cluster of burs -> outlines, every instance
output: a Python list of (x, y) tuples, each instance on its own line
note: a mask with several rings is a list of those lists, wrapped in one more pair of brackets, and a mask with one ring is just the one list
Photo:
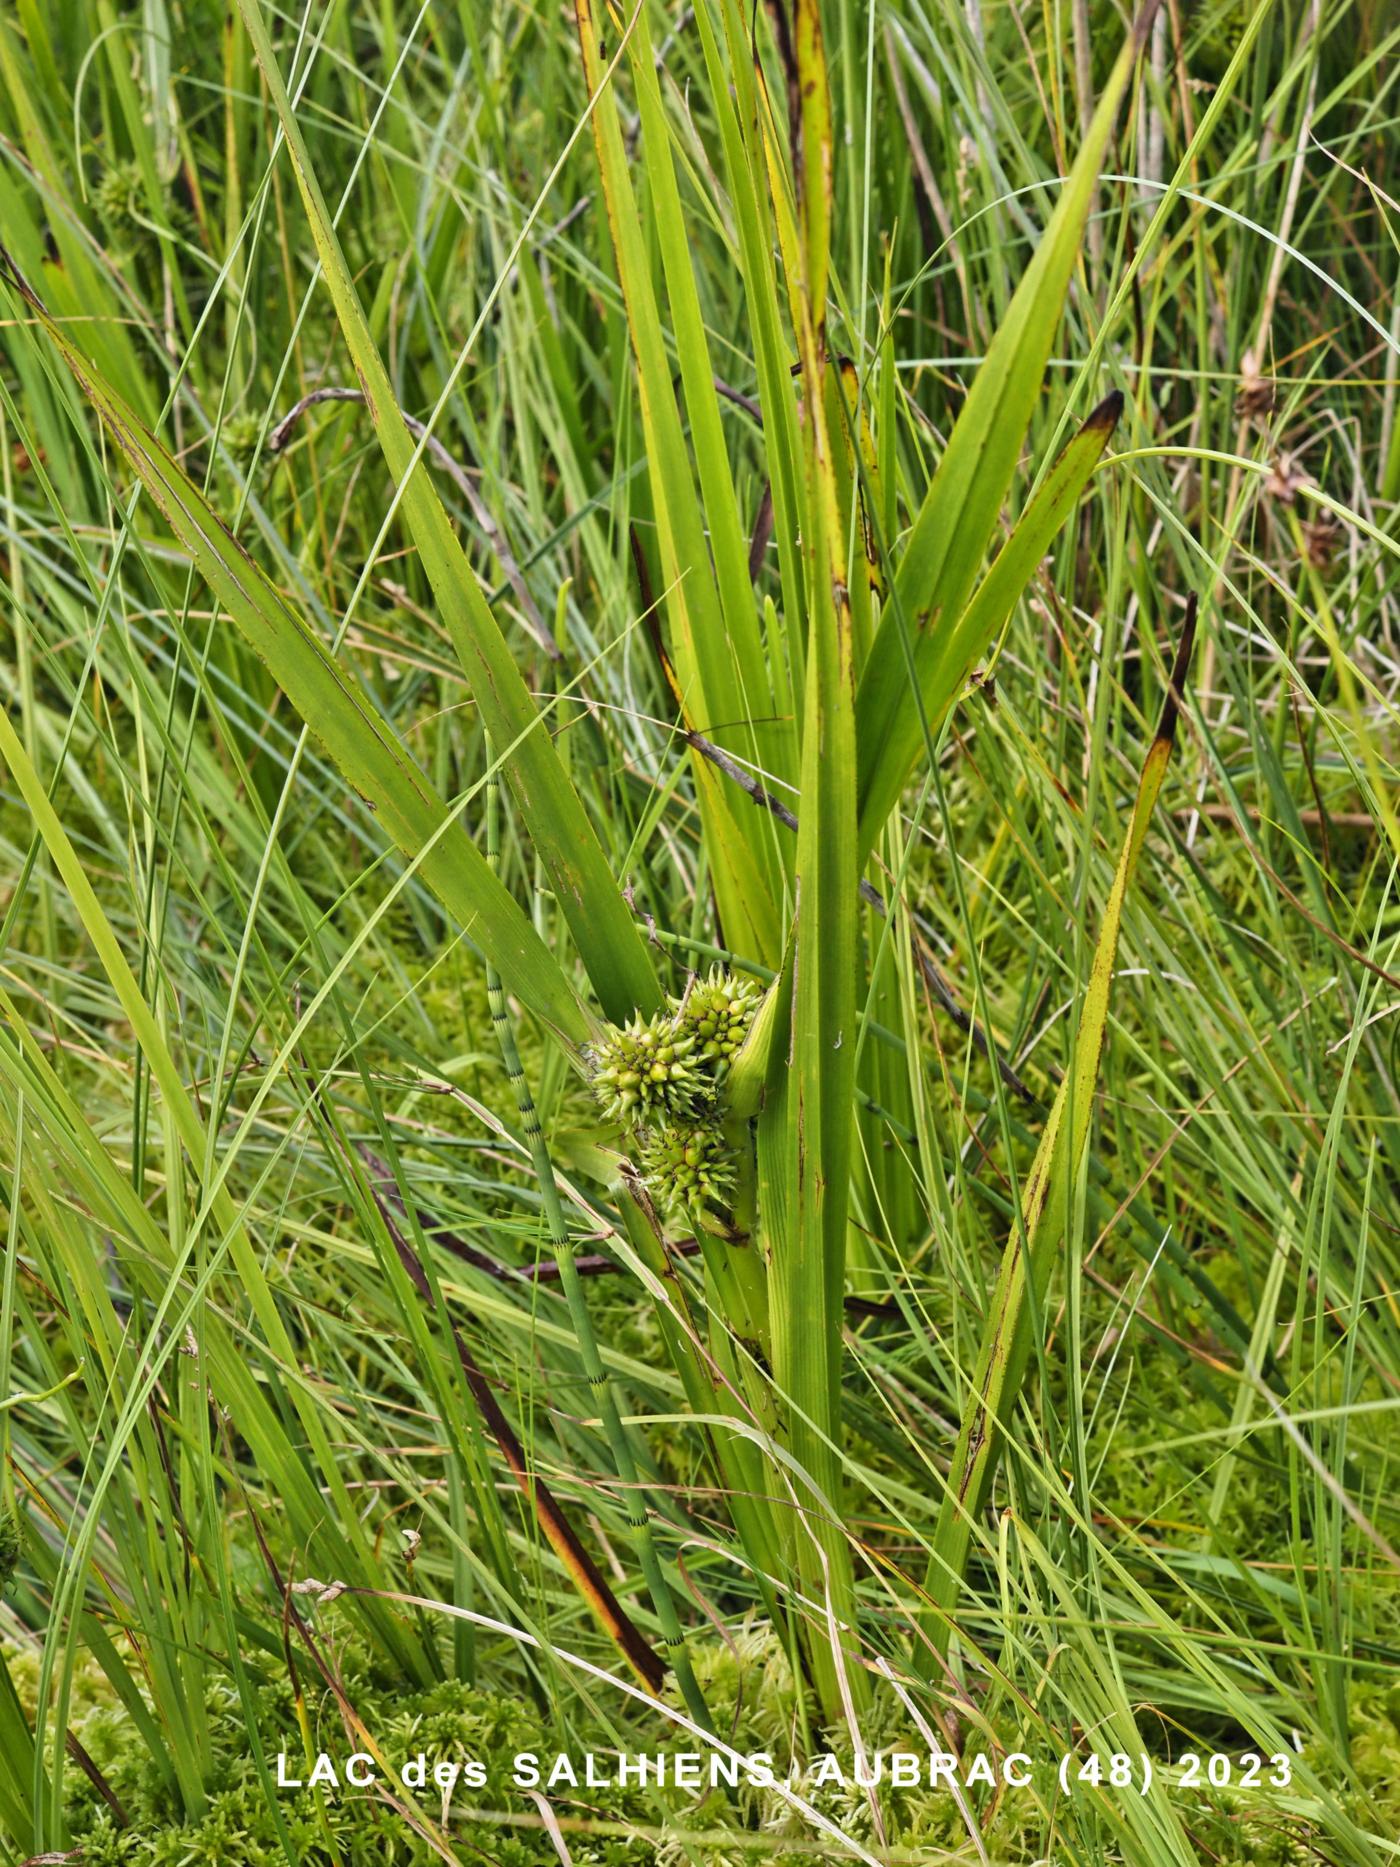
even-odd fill
[(668, 1217), (703, 1224), (711, 1208), (725, 1205), (733, 1190), (736, 1173), (733, 1144), (722, 1123), (722, 1099), (729, 1068), (749, 1032), (760, 996), (758, 985), (717, 968), (704, 978), (693, 978), (682, 996), (669, 998), (666, 1011), (613, 1028), (588, 1054), (592, 1086), (607, 1116), (635, 1133), (639, 1142), (637, 1162), (651, 1194)]

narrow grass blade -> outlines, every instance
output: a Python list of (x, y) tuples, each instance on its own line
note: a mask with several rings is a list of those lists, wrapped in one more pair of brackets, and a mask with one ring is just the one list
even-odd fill
[[(908, 645), (913, 670), (903, 656), (904, 643), (882, 630), (870, 661), (888, 654), (901, 660), (900, 683), (880, 727), (880, 757), (861, 799), (861, 849), (872, 848), (923, 747), (935, 738), (970, 673), (1007, 620), (1050, 545), (1078, 501), (1103, 456), (1122, 409), (1122, 395), (1115, 390), (1096, 407), (1057, 459), (958, 620), (951, 627), (917, 631)], [(860, 700), (862, 708), (874, 690), (862, 685)]]
[(502, 1410), (491, 1387), (460, 1331), (436, 1302), (422, 1263), (398, 1226), (382, 1190), (372, 1187), (376, 1207), (408, 1278), (427, 1306), (439, 1312), (449, 1331), (465, 1382), (516, 1482), (531, 1505), (543, 1533), (585, 1601), (647, 1689), (658, 1693), (664, 1685), (665, 1667), (623, 1608), (544, 1480), (536, 1472), (522, 1442)]
[[(674, 1596), (656, 1547), (646, 1492), (639, 1482), (637, 1464), (612, 1382), (607, 1375), (577, 1268), (571, 1232), (562, 1206), (554, 1165), (524, 1069), (500, 975), (488, 962), (486, 973), (489, 1008), (504, 1069), (512, 1085), (539, 1190), (548, 1233), (589, 1389), (600, 1409), (615, 1475), (621, 1488), (628, 1527), (677, 1680), (691, 1714), (708, 1727), (709, 1714), (692, 1667)], [(499, 862), (499, 786), (493, 773), (488, 779), (487, 812), (487, 855), (494, 872)]]
[[(688, 718), (760, 764), (769, 750), (756, 735), (731, 724), (771, 712), (768, 679), (747, 570), (747, 555), (713, 389), (707, 342), (696, 294), (644, 12), (637, 9), (634, 64), (641, 102), (646, 166), (658, 203), (658, 235), (675, 323), (681, 368), (696, 446), (703, 505), (699, 499), (676, 399), (647, 248), (613, 91), (607, 81), (592, 0), (578, 0), (575, 8), (600, 178), (638, 373), (641, 418), (653, 498), (671, 649)], [(783, 941), (777, 910), (780, 871), (765, 827), (738, 817), (723, 789), (696, 759), (694, 769), (723, 926), (730, 945), (774, 961)]]
[(1051, 218), (977, 373), (902, 552), (891, 597), (863, 676), (858, 704), (862, 846), (867, 852), (908, 771), (900, 765), (909, 737), (896, 731), (900, 714), (908, 699), (908, 654), (913, 643), (960, 620), (1013, 478), (1040, 389), (1113, 124), (1155, 9), (1155, 0), (1140, 14), (1118, 58)]
[[(695, 16), (723, 147), (727, 185), (738, 238), (738, 261), (743, 276), (745, 313), (759, 390), (770, 513), (782, 590), (782, 625), (775, 610), (768, 618), (767, 643), (775, 710), (779, 716), (795, 715), (794, 688), (800, 668), (807, 605), (799, 542), (802, 475), (802, 451), (790, 374), (791, 355), (773, 260), (774, 243), (765, 156), (758, 139), (757, 76), (751, 57), (747, 25), (732, 0), (719, 0), (727, 64), (707, 5), (696, 7)], [(767, 768), (776, 775), (795, 777), (797, 765), (795, 723), (783, 733), (784, 757)]]
[[(288, 1394), (303, 1430), (313, 1469), (289, 1448), (270, 1401), (249, 1365), (246, 1351), (210, 1312), (204, 1320), (209, 1358), (230, 1401), (230, 1416), (255, 1452), (261, 1448), (304, 1540), (324, 1550), (345, 1574), (375, 1575), (378, 1565), (335, 1458), (319, 1403), (302, 1385), (292, 1383)], [(0, 762), (12, 775), (132, 1030), (161, 1095), (173, 1140), (200, 1170), (208, 1152), (203, 1124), (173, 1055), (42, 781), (4, 710), (0, 708)], [(51, 1608), (56, 1622), (63, 1623), (81, 1598), (100, 1523), (100, 1504), (123, 1460), (123, 1450), (140, 1421), (168, 1349), (143, 1364), (140, 1381), (123, 1399), (102, 1465), (86, 1498), (87, 1513), (72, 1534)], [(221, 1181), (207, 1190), (208, 1210), (277, 1367), (295, 1369), (299, 1362), (264, 1269), (227, 1187)], [(151, 1239), (156, 1329), (175, 1300), (176, 1285), (165, 1280), (175, 1264), (168, 1240), (74, 1108), (66, 1125), (86, 1138), (85, 1165), (130, 1215), (134, 1235)], [(77, 1647), (70, 1643), (62, 1660), (56, 1647), (45, 1650), (38, 1701), (46, 1705), (55, 1663), (63, 1670), (53, 1710), (55, 1733), (52, 1767), (56, 1787), (61, 1780), (68, 1697)], [(0, 1011), (30, 1067), (44, 1081), (57, 1104), (67, 1103), (66, 1094), (6, 995), (0, 991)], [(410, 1632), (385, 1625), (377, 1629), (409, 1671), (422, 1677), (427, 1661)]]
[(962, 1582), (974, 1528), (985, 1505), (1031, 1352), (1031, 1318), (1026, 1299), (1029, 1289), (1038, 1308), (1049, 1286), (1057, 1245), (1068, 1225), (1073, 1187), (1087, 1147), (1123, 911), (1174, 745), (1180, 703), (1194, 642), (1197, 607), (1194, 593), (1188, 601), (1187, 615), (1159, 725), (1145, 759), (1090, 972), (1072, 1066), (1063, 1079), (1022, 1192), (1021, 1211), (1005, 1250), (931, 1548), (926, 1588), (931, 1605), (923, 1624), (932, 1648), (922, 1651), (925, 1664), (946, 1647), (951, 1631), (950, 1613)]
[(281, 125), (316, 250), (387, 466), (398, 487), (402, 511), (488, 732), (501, 752), (523, 821), (539, 851), (599, 1002), (612, 1020), (621, 1021), (638, 1008), (651, 1013), (662, 999), (651, 958), (581, 801), (570, 783), (523, 680), (403, 419), (349, 272), (270, 42), (258, 0), (239, 0), (242, 17)]
[(10, 272), (14, 284), (178, 538), (190, 553), (206, 583), (354, 789), (370, 803), (394, 844), (419, 863), (422, 876), (463, 930), (489, 954), (522, 1002), (571, 1045), (585, 1041), (588, 1017), (554, 957), (468, 837), (451, 828), (449, 811), (349, 672), (338, 664), (313, 628), (228, 533), (210, 503), (116, 392), (108, 386), (51, 318), (25, 282)]

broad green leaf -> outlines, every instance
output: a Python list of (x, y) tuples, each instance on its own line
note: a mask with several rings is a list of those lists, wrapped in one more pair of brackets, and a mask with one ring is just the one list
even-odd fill
[(1002, 627), (1101, 460), (1122, 408), (1122, 396), (1116, 391), (1098, 405), (1056, 461), (957, 622), (951, 628), (920, 631), (909, 645), (913, 674), (904, 658), (905, 644), (882, 628), (871, 657), (897, 656), (904, 664), (899, 703), (884, 723), (879, 759), (864, 799), (861, 816), (861, 849), (872, 848), (927, 737), (933, 740), (973, 668)]
[[(805, 1592), (828, 1605), (836, 1624), (854, 1622), (853, 1566), (840, 1512), (841, 1369), (846, 1237), (854, 1130), (859, 905), (856, 837), (853, 643), (844, 527), (827, 417), (824, 298), (831, 185), (831, 118), (826, 66), (815, 4), (800, 0), (795, 32), (789, 39), (781, 9), (773, 9), (775, 35), (787, 72), (802, 251), (789, 283), (798, 326), (806, 474), (803, 532), (809, 603), (794, 936), (781, 984), (785, 1030), (770, 1059), (767, 1101), (759, 1119), (760, 1199), (771, 1272), (770, 1322), (776, 1382), (786, 1414), (787, 1443), (820, 1494), (793, 1535), (797, 1571)], [(860, 1675), (848, 1665), (841, 1677), (827, 1624), (814, 1626), (807, 1653), (827, 1718), (840, 1718), (849, 1694), (861, 1697)]]
[[(802, 452), (790, 372), (791, 359), (775, 272), (765, 159), (756, 137), (755, 75), (749, 54), (747, 29), (732, 0), (720, 0), (729, 63), (724, 62), (706, 4), (695, 12), (723, 148), (728, 193), (738, 236), (738, 258), (745, 289), (746, 320), (753, 348), (783, 600), (783, 627), (773, 615), (768, 628), (768, 650), (775, 709), (780, 716), (795, 713), (794, 690), (800, 687), (800, 644), (805, 631), (806, 599), (799, 542), (802, 475)], [(783, 736), (786, 756), (770, 768), (776, 775), (796, 777), (796, 726), (788, 726)]]
[(919, 643), (960, 620), (1011, 484), (1041, 386), (1113, 124), (1154, 9), (1150, 4), (1138, 19), (1121, 52), (1047, 226), (978, 371), (902, 551), (892, 593), (861, 682), (858, 704), (859, 786), (863, 851), (868, 851), (913, 762), (899, 763), (909, 743), (909, 732), (900, 730), (901, 715), (911, 706), (906, 635), (919, 667)]
[(1196, 598), (1188, 601), (1187, 616), (1159, 726), (1147, 753), (1094, 954), (1070, 1068), (1063, 1078), (1021, 1195), (1021, 1210), (1004, 1253), (936, 1527), (925, 1587), (931, 1605), (924, 1626), (935, 1652), (946, 1648), (951, 1624), (949, 1617), (962, 1581), (974, 1528), (983, 1510), (1032, 1351), (1031, 1321), (1042, 1305), (1056, 1260), (1056, 1248), (1069, 1225), (1073, 1190), (1087, 1148), (1124, 906), (1170, 758), (1195, 634)]
[[(795, 55), (790, 71), (797, 84), (790, 97), (790, 109), (800, 118), (801, 134), (794, 146), (796, 188), (803, 229), (804, 282), (809, 312), (817, 337), (824, 342), (831, 231), (833, 159), (833, 133), (831, 99), (827, 80), (818, 0), (793, 0)], [(771, 9), (775, 22), (782, 18), (781, 6)]]
[[(771, 712), (766, 669), (746, 567), (747, 556), (715, 401), (708, 347), (695, 290), (644, 9), (638, 9), (633, 34), (646, 166), (656, 196), (658, 231), (705, 503), (701, 508), (677, 404), (645, 238), (612, 89), (606, 78), (591, 0), (576, 0), (576, 15), (601, 183), (637, 367), (642, 425), (655, 508), (667, 616), (681, 701), (688, 724), (760, 764), (764, 753), (750, 732), (734, 730), (734, 723)], [(769, 825), (738, 814), (730, 797), (697, 755), (694, 765), (724, 933), (730, 945), (764, 959), (775, 959), (782, 945), (776, 902), (781, 878)]]
[(390, 473), (399, 489), (403, 514), (467, 677), (484, 725), (498, 748), (523, 821), (546, 866), (558, 901), (600, 1003), (609, 1017), (618, 1023), (637, 1009), (650, 1013), (660, 1007), (661, 993), (649, 952), (578, 795), (569, 780), (404, 421), (344, 258), (256, 0), (239, 0), (240, 10), (285, 136), (316, 251)]
[(411, 859), (452, 918), (488, 954), (521, 1002), (575, 1047), (588, 1036), (589, 1019), (554, 957), (466, 833), (451, 825), (447, 807), (350, 673), (336, 661), (319, 635), (227, 531), (208, 501), (121, 398), (101, 379), (22, 282), (14, 281), (27, 303), (212, 591), (352, 787), (371, 804), (390, 839)]

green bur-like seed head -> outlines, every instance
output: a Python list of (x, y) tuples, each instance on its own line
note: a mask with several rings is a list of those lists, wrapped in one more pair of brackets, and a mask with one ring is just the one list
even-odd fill
[(126, 256), (158, 247), (162, 231), (188, 242), (197, 240), (198, 224), (186, 205), (162, 185), (159, 204), (153, 209), (139, 162), (127, 159), (107, 166), (93, 190), (92, 202), (110, 238), (124, 246)]
[(262, 420), (256, 413), (240, 413), (229, 417), (223, 424), (222, 437), (223, 444), (231, 456), (240, 467), (246, 467), (253, 457), (262, 432)]
[(675, 1026), (693, 1037), (696, 1056), (717, 1066), (720, 1074), (743, 1044), (762, 993), (754, 981), (714, 968), (705, 980), (696, 980), (684, 998), (675, 1002)]
[(705, 1097), (706, 1083), (692, 1056), (696, 1042), (691, 1034), (675, 1029), (670, 1016), (660, 1015), (649, 1020), (634, 1019), (624, 1027), (612, 1029), (592, 1053), (592, 1084), (608, 1115), (629, 1125), (659, 1114), (679, 1115), (692, 1114)]
[(0, 1505), (0, 1591), (7, 1587), (16, 1573), (23, 1555), (24, 1545), (23, 1532), (19, 1518), (10, 1510)]
[(107, 168), (95, 188), (93, 198), (98, 214), (110, 233), (118, 236), (136, 231), (147, 212), (141, 168), (135, 161), (121, 161)]
[(721, 1127), (711, 1121), (688, 1125), (678, 1125), (656, 1130), (649, 1136), (641, 1154), (641, 1168), (652, 1195), (668, 1215), (702, 1212), (709, 1203), (725, 1201), (733, 1189), (735, 1171), (731, 1151)]

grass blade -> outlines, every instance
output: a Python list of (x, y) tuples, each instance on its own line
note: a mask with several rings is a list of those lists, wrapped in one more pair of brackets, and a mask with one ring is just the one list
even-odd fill
[[(645, 134), (645, 161), (658, 202), (658, 235), (675, 318), (681, 370), (695, 439), (704, 505), (699, 501), (676, 400), (643, 229), (614, 96), (603, 65), (592, 0), (578, 0), (575, 8), (600, 178), (638, 373), (642, 428), (653, 495), (672, 655), (688, 720), (745, 755), (762, 761), (769, 751), (757, 734), (729, 725), (770, 711), (768, 681), (748, 575), (746, 549), (719, 422), (706, 341), (687, 250), (643, 5), (638, 7), (632, 37)], [(783, 941), (777, 910), (781, 874), (765, 827), (739, 817), (713, 774), (697, 759), (692, 761), (726, 936), (735, 948), (775, 961)]]
[(1051, 218), (989, 347), (901, 553), (893, 592), (863, 674), (858, 702), (859, 772), (862, 848), (867, 853), (909, 769), (900, 765), (909, 737), (897, 727), (907, 699), (909, 649), (918, 665), (918, 644), (960, 620), (1015, 471), (1041, 385), (1114, 121), (1156, 6), (1150, 3), (1138, 18), (1118, 58)]
[(523, 820), (549, 872), (555, 893), (599, 1000), (608, 1017), (619, 1022), (640, 1008), (649, 1013), (660, 1005), (660, 990), (646, 946), (578, 795), (572, 787), (432, 483), (421, 453), (407, 430), (348, 269), (256, 0), (240, 0), (240, 11), (280, 122), (321, 266), (386, 463), (397, 486), (404, 516), (486, 726), (501, 754)]
[[(912, 669), (905, 663), (904, 679), (881, 726), (880, 755), (861, 805), (861, 849), (872, 848), (923, 747), (933, 742), (970, 673), (1005, 623), (1101, 460), (1121, 412), (1122, 396), (1115, 391), (1097, 406), (1055, 462), (954, 627), (918, 631), (911, 643)], [(906, 643), (881, 636), (871, 657), (902, 651)]]
[[(599, 1406), (615, 1475), (623, 1493), (628, 1527), (677, 1680), (691, 1714), (708, 1727), (709, 1715), (691, 1664), (673, 1593), (656, 1548), (646, 1491), (639, 1484), (637, 1463), (618, 1403), (616, 1391), (606, 1372), (577, 1268), (572, 1236), (561, 1202), (553, 1161), (519, 1052), (501, 977), (487, 962), (486, 981), (491, 1016), (504, 1069), (512, 1085), (539, 1190), (549, 1237), (590, 1393)], [(499, 786), (493, 775), (488, 781), (487, 816), (488, 860), (495, 871), (499, 858)], [(660, 1687), (654, 1674), (643, 1679), (654, 1691)], [(622, 1642), (631, 1658), (635, 1642)]]
[(1005, 1250), (932, 1544), (925, 1589), (932, 1605), (923, 1620), (931, 1646), (923, 1660), (946, 1648), (951, 1630), (950, 1612), (957, 1598), (976, 1525), (984, 1508), (1031, 1351), (1029, 1289), (1038, 1309), (1050, 1282), (1056, 1245), (1068, 1223), (1073, 1186), (1087, 1147), (1123, 911), (1172, 751), (1195, 634), (1197, 603), (1193, 592), (1157, 731), (1146, 756), (1094, 955), (1071, 1067), (1062, 1081), (1022, 1192), (1020, 1215)]
[(388, 835), (405, 855), (419, 862), (421, 875), (464, 931), (484, 948), (523, 1003), (568, 1042), (578, 1045), (588, 1036), (588, 1018), (554, 957), (468, 837), (453, 830), (449, 811), (350, 673), (336, 662), (319, 636), (228, 532), (206, 498), (116, 392), (107, 385), (56, 324), (24, 281), (12, 269), (8, 275), (211, 589), (351, 785), (370, 803)]
[(462, 1334), (435, 1296), (422, 1264), (397, 1223), (379, 1183), (372, 1183), (373, 1201), (405, 1273), (427, 1307), (440, 1315), (448, 1330), (467, 1387), (520, 1490), (531, 1505), (544, 1536), (585, 1601), (644, 1686), (657, 1693), (663, 1688), (665, 1673), (663, 1663), (638, 1630), (543, 1479), (533, 1470), (534, 1462), (498, 1402), (490, 1384)]

